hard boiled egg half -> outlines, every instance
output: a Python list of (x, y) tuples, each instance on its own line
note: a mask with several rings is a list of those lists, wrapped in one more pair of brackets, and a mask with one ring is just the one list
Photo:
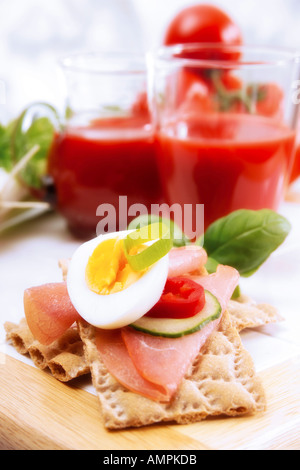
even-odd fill
[(167, 255), (145, 270), (140, 272), (134, 271), (127, 262), (123, 247), (123, 240), (131, 231), (120, 232), (102, 235), (83, 244), (76, 250), (71, 260), (68, 271), (67, 282), (68, 292), (72, 303), (82, 318), (93, 326), (104, 329), (115, 329), (131, 324), (147, 313), (159, 300), (163, 292), (168, 275), (169, 260)]

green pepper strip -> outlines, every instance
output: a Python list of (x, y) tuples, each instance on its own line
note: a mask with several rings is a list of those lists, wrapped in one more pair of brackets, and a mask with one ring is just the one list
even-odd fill
[[(124, 249), (125, 255), (129, 264), (134, 271), (142, 271), (149, 267), (168, 254), (173, 246), (173, 240), (169, 229), (164, 223), (155, 223), (143, 227), (129, 234), (124, 240)], [(136, 247), (140, 246), (151, 241), (155, 241), (140, 252), (134, 255), (130, 254), (131, 250)]]

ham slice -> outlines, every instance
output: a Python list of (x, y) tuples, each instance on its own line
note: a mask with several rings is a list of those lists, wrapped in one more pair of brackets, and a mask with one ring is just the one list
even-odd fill
[(168, 276), (173, 277), (185, 275), (190, 273), (199, 271), (203, 268), (207, 261), (207, 256), (206, 251), (201, 247), (193, 245), (179, 248), (174, 248), (170, 251), (169, 256), (169, 271)]
[(232, 296), (233, 293), (239, 282), (239, 272), (234, 268), (228, 266), (218, 265), (216, 273), (208, 275), (198, 276), (188, 276), (193, 280), (201, 285), (207, 290), (217, 297), (220, 303), (223, 310), (227, 309), (227, 305)]
[[(97, 336), (97, 345), (104, 363), (111, 374), (121, 383), (130, 390), (157, 401), (170, 401), (176, 392), (183, 378), (209, 337), (218, 327), (221, 317), (217, 320), (210, 323), (199, 332), (176, 339), (163, 338), (149, 335), (127, 327), (118, 331), (117, 342), (105, 340), (106, 332), (98, 331)], [(211, 275), (193, 277), (206, 289), (211, 291), (218, 299), (222, 307), (223, 313), (239, 281), (239, 274), (233, 267), (219, 266), (217, 272)], [(103, 337), (101, 345), (99, 337)], [(102, 347), (105, 342), (105, 349)]]
[(96, 329), (96, 345), (101, 355), (101, 359), (110, 373), (123, 385), (128, 389), (136, 393), (140, 393), (146, 397), (158, 401), (168, 401), (164, 388), (148, 381), (140, 375), (131, 359), (124, 343), (120, 329), (114, 330), (106, 330)]
[[(165, 401), (169, 401), (177, 391), (178, 386), (186, 374), (189, 367), (194, 361), (209, 337), (217, 329), (220, 319), (210, 323), (199, 332), (179, 338), (165, 338), (157, 337), (138, 332), (129, 327), (122, 330), (122, 336), (128, 352), (133, 364), (140, 375), (149, 382), (161, 387), (164, 392)], [(141, 388), (138, 392), (144, 394)], [(154, 396), (150, 397), (155, 400)]]

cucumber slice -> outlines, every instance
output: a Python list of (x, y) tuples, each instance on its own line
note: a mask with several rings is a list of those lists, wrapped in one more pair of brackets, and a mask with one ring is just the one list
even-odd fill
[(194, 333), (205, 327), (208, 323), (217, 319), (220, 317), (222, 310), (220, 303), (215, 296), (208, 291), (205, 290), (205, 296), (206, 302), (204, 308), (199, 313), (192, 317), (183, 319), (153, 318), (144, 316), (129, 326), (135, 329), (154, 336), (159, 336), (171, 338), (177, 338)]

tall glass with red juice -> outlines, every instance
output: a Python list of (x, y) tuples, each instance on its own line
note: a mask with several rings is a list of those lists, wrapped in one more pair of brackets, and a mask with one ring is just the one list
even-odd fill
[[(297, 138), (295, 156), (294, 162), (290, 176), (290, 184), (293, 185), (300, 177), (300, 118), (298, 121), (297, 134)], [(299, 97), (296, 98), (299, 99)]]
[(205, 229), (217, 219), (235, 210), (244, 208), (256, 210), (266, 208), (277, 210), (287, 188), (295, 152), (295, 133), (299, 104), (292, 101), (292, 84), (297, 72), (297, 62), (293, 52), (279, 52), (268, 49), (213, 45), (187, 45), (162, 48), (152, 59), (152, 87), (157, 133), (157, 155), (164, 195), (169, 204), (191, 205), (204, 204)]
[(119, 197), (126, 197), (128, 207), (134, 204), (143, 204), (148, 210), (152, 204), (161, 202), (161, 192), (155, 154), (154, 132), (147, 102), (146, 85), (146, 71), (144, 59), (139, 57), (109, 54), (109, 56), (91, 54), (71, 57), (61, 62), (67, 87), (67, 111), (68, 117), (62, 129), (56, 135), (49, 157), (49, 173), (53, 178), (55, 185), (58, 211), (67, 219), (69, 227), (75, 234), (85, 237), (95, 235), (101, 216), (111, 206), (111, 216), (115, 215), (115, 229), (119, 230), (119, 220), (125, 214), (120, 214)]

